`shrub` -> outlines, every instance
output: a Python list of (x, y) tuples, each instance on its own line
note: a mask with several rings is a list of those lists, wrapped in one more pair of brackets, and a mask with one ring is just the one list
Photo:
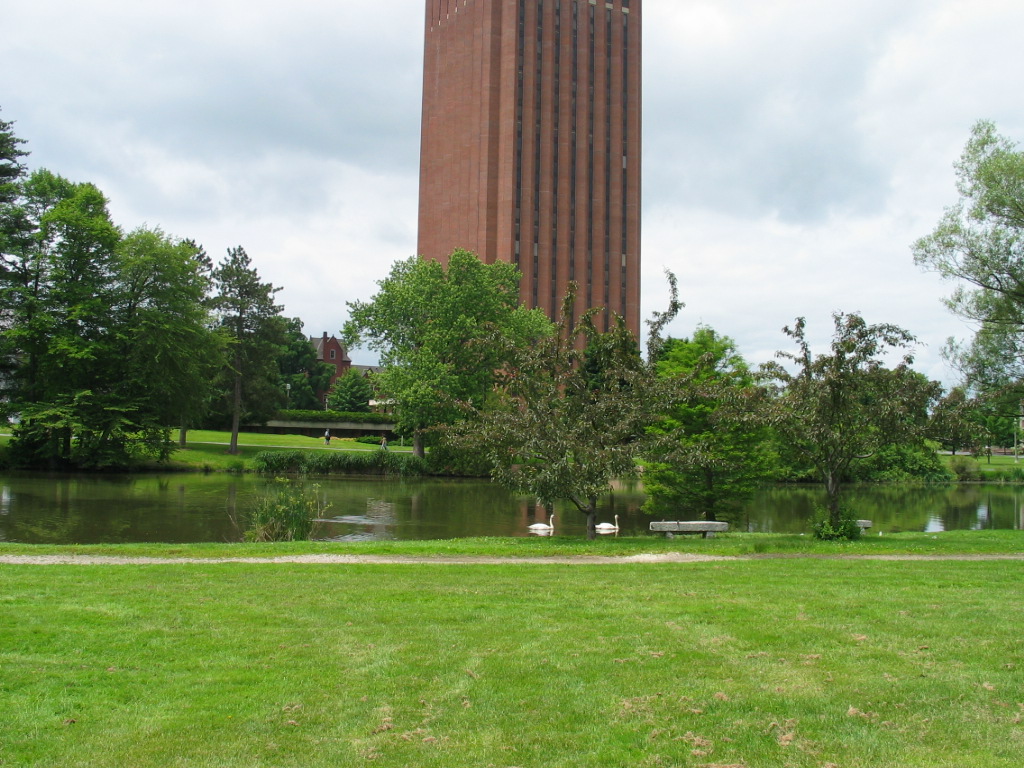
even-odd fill
[(858, 524), (856, 518), (850, 511), (840, 508), (840, 520), (834, 525), (827, 510), (821, 507), (816, 507), (816, 519), (812, 526), (813, 535), (818, 539), (824, 541), (855, 541), (861, 538), (862, 530)]
[(247, 528), (244, 534), (245, 541), (253, 542), (302, 541), (308, 540), (316, 519), (321, 517), (329, 506), (320, 499), (319, 486), (305, 486), (292, 480), (278, 479), (272, 489), (258, 500), (248, 515)]
[(953, 455), (950, 460), (949, 467), (959, 481), (972, 481), (979, 480), (981, 476), (980, 464), (974, 458), (961, 455)]

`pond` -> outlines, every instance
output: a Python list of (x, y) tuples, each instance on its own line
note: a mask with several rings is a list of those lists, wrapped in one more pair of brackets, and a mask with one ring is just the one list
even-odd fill
[[(250, 475), (200, 474), (97, 476), (0, 474), (0, 541), (31, 543), (223, 542), (240, 541), (245, 513), (273, 481)], [(511, 494), (490, 482), (477, 480), (344, 478), (313, 481), (327, 507), (313, 537), (339, 541), (436, 539), (483, 536), (529, 536), (528, 525), (547, 519), (531, 499)], [(915, 486), (870, 486), (851, 489), (845, 498), (858, 517), (874, 520), (875, 532), (936, 531), (959, 529), (1024, 529), (1024, 486), (983, 485)], [(824, 500), (820, 487), (766, 487), (729, 521), (739, 530), (788, 533), (809, 532), (815, 504)], [(645, 498), (641, 484), (621, 484), (601, 502), (599, 520), (610, 522), (617, 513), (622, 536), (648, 533), (650, 518), (639, 510)], [(568, 504), (556, 506), (555, 535), (585, 536), (584, 518)]]

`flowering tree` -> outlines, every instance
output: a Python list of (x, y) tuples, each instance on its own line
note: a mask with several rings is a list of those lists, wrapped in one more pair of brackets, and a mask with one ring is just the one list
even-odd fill
[[(920, 440), (927, 430), (929, 408), (941, 395), (941, 386), (909, 368), (913, 358), (909, 351), (916, 339), (898, 326), (887, 324), (868, 325), (859, 314), (834, 314), (835, 329), (830, 354), (813, 354), (806, 339), (804, 318), (799, 318), (794, 326), (783, 331), (797, 343), (797, 353), (778, 352), (776, 357), (789, 362), (788, 366), (778, 362), (763, 363), (760, 374), (775, 390), (766, 412), (783, 440), (800, 453), (816, 468), (826, 488), (829, 522), (834, 530), (842, 526), (845, 518), (839, 503), (842, 484), (853, 460), (870, 457), (885, 446)], [(904, 352), (896, 368), (886, 368), (884, 356), (887, 351)]]
[[(490, 465), (494, 479), (513, 490), (534, 496), (546, 506), (560, 499), (568, 500), (587, 518), (588, 537), (596, 536), (596, 509), (598, 498), (609, 490), (613, 480), (637, 473), (637, 461), (646, 443), (647, 428), (681, 382), (656, 377), (651, 363), (642, 359), (636, 339), (618, 316), (609, 332), (599, 333), (593, 321), (598, 309), (587, 311), (574, 327), (571, 322), (576, 286), (572, 284), (563, 305), (557, 332), (532, 344), (508, 348), (507, 365), (498, 372), (494, 403), (485, 409), (472, 409), (470, 417), (446, 431), (454, 443), (480, 451)], [(660, 345), (662, 328), (679, 310), (674, 277), (670, 275), (672, 294), (670, 310), (651, 321), (649, 353)], [(588, 350), (600, 363), (587, 365)]]

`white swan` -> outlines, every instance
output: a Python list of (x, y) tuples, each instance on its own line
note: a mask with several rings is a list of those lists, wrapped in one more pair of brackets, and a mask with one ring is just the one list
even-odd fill
[(618, 515), (614, 515), (614, 524), (610, 523), (600, 523), (595, 526), (596, 531), (602, 533), (611, 533), (619, 531)]
[(538, 523), (532, 524), (527, 528), (531, 531), (540, 533), (545, 532), (553, 532), (553, 524), (554, 514), (552, 513), (549, 518), (549, 523)]

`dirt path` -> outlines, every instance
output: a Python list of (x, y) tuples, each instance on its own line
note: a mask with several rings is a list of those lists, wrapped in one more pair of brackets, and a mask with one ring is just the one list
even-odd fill
[(854, 560), (903, 561), (973, 561), (1024, 560), (1024, 554), (980, 555), (963, 554), (943, 555), (779, 555), (721, 556), (680, 553), (664, 553), (614, 557), (596, 556), (566, 556), (523, 558), (495, 557), (420, 557), (353, 555), (307, 555), (272, 557), (194, 558), (126, 557), (81, 555), (6, 555), (0, 556), (0, 565), (168, 565), (244, 563), (249, 564), (327, 564), (350, 565), (370, 564), (405, 565), (592, 565), (724, 562), (737, 560), (790, 559), (798, 558)]

